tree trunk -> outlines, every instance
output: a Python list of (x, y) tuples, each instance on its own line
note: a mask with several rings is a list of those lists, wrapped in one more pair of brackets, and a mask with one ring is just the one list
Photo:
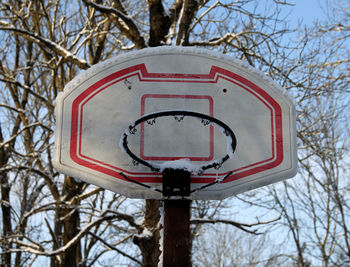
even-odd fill
[[(6, 172), (1, 172), (0, 175), (1, 200), (2, 222), (2, 236), (6, 238), (11, 235), (12, 231), (11, 219), (10, 196), (10, 189), (11, 189)], [(6, 253), (6, 250), (11, 248), (10, 244), (4, 243), (6, 244), (2, 244), (1, 263), (0, 267), (11, 266), (11, 253)], [(6, 164), (8, 160), (8, 155), (4, 147), (1, 147), (0, 152), (0, 168), (3, 168)], [(3, 140), (2, 130), (0, 124), (0, 144)]]
[[(73, 198), (81, 193), (81, 189), (82, 183), (77, 182), (72, 178), (66, 175), (65, 179), (63, 191), (67, 205), (67, 206), (63, 208), (63, 225), (64, 229), (63, 234), (63, 245), (67, 244), (67, 243), (77, 235), (79, 231), (80, 221), (79, 211), (77, 208), (79, 204), (74, 202)], [(70, 247), (62, 256), (62, 260), (61, 267), (76, 267), (81, 260), (81, 252), (80, 241), (78, 243)]]
[[(1, 200), (2, 222), (2, 226), (3, 232), (2, 234), (5, 239), (10, 236), (12, 231), (11, 220), (11, 210), (9, 205), (10, 201), (10, 186), (7, 181), (7, 177), (6, 173), (2, 173), (0, 177), (1, 181)], [(4, 243), (6, 244), (2, 244), (1, 267), (11, 266), (11, 253), (6, 253), (6, 250), (11, 248), (10, 244)]]
[(151, 233), (151, 235), (147, 235), (137, 236), (134, 237), (133, 242), (140, 248), (142, 256), (142, 262), (144, 267), (151, 267), (158, 266), (159, 257), (161, 252), (160, 251), (159, 243), (160, 237), (160, 227), (159, 223), (160, 219), (160, 212), (159, 210), (161, 206), (161, 201), (157, 200), (146, 200), (146, 209), (144, 225), (145, 228), (148, 233)]

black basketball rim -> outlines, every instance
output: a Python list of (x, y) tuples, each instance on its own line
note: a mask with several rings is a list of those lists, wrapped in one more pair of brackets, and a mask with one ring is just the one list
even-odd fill
[[(134, 130), (136, 126), (146, 121), (155, 119), (160, 117), (175, 116), (187, 116), (199, 118), (208, 122), (216, 124), (224, 129), (224, 134), (231, 139), (230, 145), (232, 149), (232, 153), (234, 153), (236, 148), (237, 143), (236, 138), (232, 129), (219, 119), (212, 117), (208, 115), (192, 111), (178, 110), (170, 110), (168, 111), (164, 111), (147, 114), (143, 116), (130, 125), (124, 133), (122, 137), (121, 143), (125, 151), (132, 159), (141, 164), (148, 167), (155, 172), (160, 172), (161, 169), (135, 155), (129, 148), (127, 138), (130, 133)], [(230, 158), (229, 152), (221, 158), (217, 160), (212, 161), (207, 164), (201, 165), (199, 169), (202, 171), (212, 168), (220, 167), (223, 163)]]

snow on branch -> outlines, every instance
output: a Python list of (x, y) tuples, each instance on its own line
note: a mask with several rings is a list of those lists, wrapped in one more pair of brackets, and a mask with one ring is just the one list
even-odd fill
[(99, 187), (96, 188), (88, 192), (84, 193), (80, 195), (75, 196), (69, 201), (69, 205), (74, 205), (76, 203), (80, 203), (81, 201), (90, 197), (93, 195), (97, 194), (102, 191), (103, 191), (103, 189)]
[(117, 215), (104, 216), (106, 212), (104, 212), (100, 218), (88, 224), (73, 238), (63, 246), (55, 250), (47, 250), (41, 245), (36, 243), (31, 240), (29, 240), (32, 244), (21, 241), (15, 238), (9, 238), (9, 242), (19, 245), (14, 249), (9, 249), (8, 252), (12, 253), (21, 251), (31, 253), (36, 255), (49, 256), (55, 256), (64, 253), (79, 242), (84, 235), (89, 234), (90, 229), (97, 225), (98, 225), (104, 221), (112, 220), (117, 218)]
[(134, 23), (131, 17), (130, 17), (126, 15), (122, 12), (115, 8), (111, 7), (107, 7), (103, 5), (98, 4), (92, 1), (87, 0), (83, 1), (88, 5), (92, 7), (101, 12), (109, 14), (113, 14), (122, 19), (126, 24)]
[(189, 32), (190, 26), (192, 22), (199, 7), (199, 3), (197, 1), (193, 0), (185, 0), (183, 4), (183, 9), (182, 7), (181, 15), (179, 19), (179, 23), (178, 34), (176, 41), (176, 45), (188, 45), (189, 36)]
[(139, 30), (134, 20), (129, 16), (125, 14), (121, 11), (115, 8), (111, 7), (107, 7), (103, 5), (101, 5), (89, 0), (84, 0), (85, 4), (94, 8), (100, 12), (104, 14), (109, 14), (113, 15), (118, 19), (116, 24), (117, 26), (122, 32), (126, 36), (132, 41), (138, 49), (141, 49), (146, 47), (144, 39), (141, 35)]
[(240, 34), (238, 34), (226, 33), (224, 36), (213, 38), (209, 40), (202, 41), (196, 42), (192, 42), (188, 45), (193, 46), (216, 46), (220, 45), (224, 43), (230, 43), (232, 46), (232, 41), (237, 38)]
[(58, 54), (63, 57), (64, 60), (69, 61), (76, 65), (82, 69), (87, 69), (91, 66), (84, 60), (79, 58), (75, 55), (63, 47), (52, 41), (51, 40), (26, 30), (18, 29), (12, 26), (4, 26), (2, 25), (7, 25), (0, 21), (0, 26), (1, 24), (0, 30), (8, 31), (12, 31), (17, 33), (29, 41), (33, 42), (37, 44), (44, 50), (50, 50), (57, 53)]

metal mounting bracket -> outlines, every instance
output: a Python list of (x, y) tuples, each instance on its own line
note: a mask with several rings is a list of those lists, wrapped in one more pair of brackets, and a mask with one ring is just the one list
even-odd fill
[(163, 189), (162, 188), (163, 194), (163, 196), (169, 197), (170, 196), (189, 196), (191, 192), (190, 187), (190, 182), (191, 172), (181, 169), (177, 169), (167, 168), (162, 172), (163, 176), (163, 185), (162, 183)]

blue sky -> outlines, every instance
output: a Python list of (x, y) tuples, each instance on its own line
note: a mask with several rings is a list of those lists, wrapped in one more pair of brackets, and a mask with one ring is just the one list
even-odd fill
[(310, 25), (317, 19), (320, 21), (323, 21), (327, 19), (327, 15), (325, 10), (326, 4), (327, 2), (331, 3), (335, 1), (333, 0), (328, 0), (330, 1), (324, 0), (292, 0), (287, 2), (291, 3), (295, 5), (289, 8), (288, 8), (291, 12), (288, 18), (291, 22), (291, 26), (296, 26), (298, 21), (298, 20), (302, 20), (303, 24)]

